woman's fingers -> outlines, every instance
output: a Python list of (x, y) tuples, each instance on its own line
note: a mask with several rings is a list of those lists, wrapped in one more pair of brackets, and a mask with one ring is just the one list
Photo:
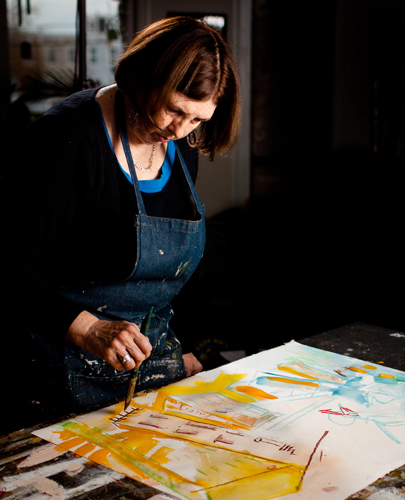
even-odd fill
[[(148, 338), (140, 332), (139, 328), (133, 323), (128, 323), (128, 327), (120, 333), (120, 340), (123, 344), (127, 346), (127, 350), (133, 357), (133, 354), (138, 355), (139, 353), (144, 356), (143, 360), (150, 355), (152, 348)], [(129, 335), (128, 337), (127, 332)]]
[(200, 372), (201, 371), (203, 367), (202, 365), (195, 356), (191, 353), (188, 353), (183, 355), (183, 359), (185, 367), (186, 375), (187, 377), (195, 374)]
[(86, 339), (85, 348), (97, 356), (104, 359), (112, 365), (117, 371), (129, 370), (139, 366), (151, 353), (151, 346), (147, 337), (143, 335), (135, 324), (124, 321), (117, 321), (113, 322), (109, 321), (99, 320), (91, 326), (86, 334)]
[[(151, 346), (149, 340), (143, 335), (139, 333), (139, 336), (130, 325), (126, 328), (122, 329), (111, 343), (111, 356), (107, 361), (118, 370), (130, 370), (139, 366), (151, 353)], [(122, 366), (118, 367), (116, 365), (115, 359), (113, 359), (114, 355), (118, 358), (119, 362)]]

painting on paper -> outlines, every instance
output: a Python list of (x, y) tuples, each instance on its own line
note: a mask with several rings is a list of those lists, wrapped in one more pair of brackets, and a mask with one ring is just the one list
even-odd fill
[(309, 498), (340, 500), (364, 487), (405, 462), (405, 373), (375, 364), (309, 347), (293, 342), (153, 391), (138, 393), (125, 412), (121, 403), (36, 431), (36, 435), (93, 461), (183, 499), (210, 500), (240, 499), (263, 500), (278, 498), (297, 500)]

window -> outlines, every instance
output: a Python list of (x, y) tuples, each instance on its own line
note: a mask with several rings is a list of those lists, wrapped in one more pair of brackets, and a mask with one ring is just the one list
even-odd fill
[[(30, 2), (14, 0), (6, 0), (7, 10), (7, 20), (9, 36), (11, 81), (16, 90), (11, 99), (13, 101), (18, 98), (22, 90), (30, 92), (29, 84), (33, 85), (35, 78), (35, 90), (41, 89), (41, 99), (44, 103), (44, 108), (34, 114), (45, 112), (53, 102), (78, 89), (74, 86), (76, 67), (79, 59), (76, 53), (77, 0), (69, 0), (61, 2), (54, 0), (37, 0)], [(95, 86), (108, 85), (112, 80), (112, 64), (110, 54), (117, 56), (123, 53), (123, 49), (118, 12), (119, 4), (118, 0), (86, 0), (87, 70), (86, 76)], [(60, 96), (56, 95), (56, 89), (60, 90)], [(62, 90), (58, 82), (63, 81)], [(52, 99), (48, 101), (51, 93)]]
[(93, 47), (91, 48), (90, 49), (90, 60), (92, 63), (96, 63), (97, 61), (97, 49)]

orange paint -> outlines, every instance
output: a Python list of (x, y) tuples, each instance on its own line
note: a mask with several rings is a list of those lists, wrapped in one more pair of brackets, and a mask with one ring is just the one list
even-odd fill
[(75, 450), (75, 453), (79, 455), (84, 456), (91, 452), (96, 448), (95, 445), (88, 443), (87, 443)]
[(288, 372), (294, 375), (297, 375), (306, 378), (315, 380), (319, 380), (319, 379), (313, 376), (309, 375), (303, 371), (299, 371), (294, 369), (289, 366), (285, 365), (279, 365), (278, 368), (280, 370)]
[(370, 365), (364, 365), (363, 368), (365, 368), (367, 370), (376, 370), (377, 368), (377, 367)]
[(64, 442), (63, 446), (64, 448), (69, 450), (85, 443), (85, 440), (81, 438), (77, 437), (76, 437)]
[(385, 378), (394, 379), (395, 377), (395, 376), (391, 374), (381, 374), (377, 376), (381, 378)]
[(53, 431), (53, 433), (58, 434), (59, 434), (60, 439), (64, 441), (68, 440), (70, 438), (74, 437), (74, 436), (71, 432), (63, 430), (55, 430), (57, 431)]
[(318, 383), (303, 381), (280, 377), (267, 377), (267, 379), (272, 381), (279, 382), (288, 383), (286, 384), (305, 385), (315, 387), (319, 387)]
[(267, 393), (267, 392), (261, 390), (250, 386), (238, 386), (237, 388), (236, 386), (236, 391), (241, 392), (255, 398), (260, 399), (278, 399), (277, 397)]
[(353, 366), (349, 367), (348, 368), (348, 369), (354, 372), (365, 374), (367, 373), (367, 371), (357, 367)]
[(103, 465), (108, 467), (108, 456), (110, 455), (110, 451), (107, 449), (101, 449), (97, 450), (88, 457), (95, 462)]

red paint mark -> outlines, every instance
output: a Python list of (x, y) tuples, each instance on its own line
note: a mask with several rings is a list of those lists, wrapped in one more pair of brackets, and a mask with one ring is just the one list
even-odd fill
[(244, 434), (237, 432), (235, 432), (227, 430), (226, 433), (233, 434), (231, 435), (236, 435), (241, 437), (245, 437)]
[(1, 499), (4, 494), (5, 493), (7, 492), (7, 488), (6, 487), (2, 487), (4, 488), (1, 488), (0, 493), (0, 497)]
[(338, 488), (333, 486), (329, 486), (329, 487), (322, 488), (323, 491), (328, 492), (333, 492), (338, 490)]
[(198, 435), (198, 432), (194, 431), (187, 430), (183, 429), (176, 429), (175, 432), (178, 433), (187, 435), (191, 435), (195, 436)]
[(143, 425), (152, 427), (160, 429), (163, 429), (163, 427), (153, 424), (146, 422), (139, 422), (140, 425)]
[(345, 416), (356, 417), (360, 415), (356, 412), (348, 408), (342, 407), (340, 408), (340, 412), (334, 411), (330, 409), (323, 410), (319, 410), (319, 412), (326, 414), (342, 416)]
[(293, 446), (285, 444), (278, 450), (283, 451), (290, 452), (290, 455), (295, 455), (295, 450)]
[(220, 442), (225, 444), (232, 445), (234, 444), (233, 441), (227, 440), (222, 436), (224, 435), (220, 435), (212, 442), (217, 443), (215, 442)]
[(194, 427), (201, 428), (209, 430), (217, 430), (217, 428), (218, 427), (209, 425), (196, 423), (189, 421), (188, 421), (186, 425)]
[(316, 452), (322, 440), (328, 435), (329, 431), (325, 431), (324, 433), (315, 446), (310, 456), (307, 464), (302, 475), (299, 483), (296, 487), (297, 492), (299, 490), (304, 479), (304, 477), (311, 463), (312, 459)]

